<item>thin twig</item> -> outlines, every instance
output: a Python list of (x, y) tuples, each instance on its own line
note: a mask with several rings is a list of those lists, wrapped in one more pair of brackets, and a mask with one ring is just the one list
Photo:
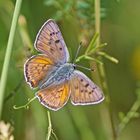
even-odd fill
[(140, 105), (140, 100), (137, 100), (133, 105), (130, 110), (127, 114), (123, 119), (119, 125), (118, 127), (117, 136), (119, 136), (119, 135), (128, 123), (130, 120), (131, 119), (135, 116), (137, 110), (139, 109)]
[(49, 123), (48, 127), (48, 131), (47, 135), (46, 140), (50, 140), (51, 135), (52, 131), (52, 127), (51, 120), (50, 112), (48, 111), (47, 110), (48, 120), (48, 125)]
[(29, 104), (37, 98), (35, 95), (33, 98), (29, 99), (29, 100), (25, 105), (19, 106), (18, 107), (15, 105), (12, 107), (17, 110), (18, 109), (22, 109), (23, 108), (28, 109), (29, 108)]
[(56, 140), (58, 140), (58, 138), (56, 134), (54, 132), (52, 128), (52, 133), (55, 139)]
[[(108, 89), (106, 81), (105, 82), (106, 77), (104, 67), (103, 65), (98, 65), (98, 67), (101, 79), (101, 82), (103, 90), (106, 94), (108, 101), (108, 106), (107, 106), (108, 108), (110, 120), (112, 130), (110, 130), (112, 134), (111, 139), (115, 140), (116, 138), (116, 134), (114, 125), (113, 120), (113, 118), (110, 105), (110, 97), (108, 93)], [(95, 0), (95, 29), (96, 33), (98, 33), (99, 35), (96, 42), (96, 47), (99, 47), (100, 44), (100, 16), (101, 18), (100, 13), (100, 0)], [(100, 59), (101, 61), (101, 58)]]

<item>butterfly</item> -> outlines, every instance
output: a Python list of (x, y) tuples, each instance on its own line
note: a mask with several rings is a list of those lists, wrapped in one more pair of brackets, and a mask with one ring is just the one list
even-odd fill
[(59, 28), (55, 21), (51, 19), (49, 19), (49, 20), (45, 22), (39, 31), (36, 37), (36, 39), (34, 45), (35, 49), (41, 53), (42, 54), (35, 55), (30, 58), (25, 62), (24, 69), (24, 74), (26, 81), (30, 86), (31, 88), (35, 88), (38, 87), (38, 91), (35, 95), (39, 100), (41, 104), (50, 109), (56, 111), (63, 107), (67, 102), (69, 98), (70, 98), (73, 105), (86, 105), (95, 104), (99, 103), (104, 100), (104, 96), (102, 90), (94, 83), (83, 73), (80, 71), (75, 69), (76, 65), (72, 63), (69, 63), (69, 53)]

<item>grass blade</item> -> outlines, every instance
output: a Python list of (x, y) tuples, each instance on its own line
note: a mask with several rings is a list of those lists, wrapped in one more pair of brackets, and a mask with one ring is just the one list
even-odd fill
[(104, 52), (98, 52), (98, 54), (113, 62), (117, 64), (119, 61), (115, 58), (109, 55)]
[(85, 54), (87, 55), (89, 52), (89, 51), (93, 49), (96, 43), (96, 41), (99, 35), (100, 34), (96, 33), (95, 34), (92, 39), (87, 49), (86, 50)]
[(19, 14), (22, 1), (23, 0), (17, 0), (16, 3), (14, 12), (12, 21), (11, 26), (10, 32), (9, 35), (7, 47), (5, 56), (4, 61), (3, 67), (2, 70), (0, 85), (1, 92), (0, 93), (0, 119), (2, 114), (3, 101), (5, 89), (7, 78), (8, 71), (10, 60), (12, 49), (14, 37), (17, 23), (18, 18)]

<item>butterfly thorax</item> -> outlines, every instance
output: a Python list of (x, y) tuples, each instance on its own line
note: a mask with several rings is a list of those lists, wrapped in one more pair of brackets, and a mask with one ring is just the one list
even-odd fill
[(42, 82), (41, 83), (39, 87), (40, 88), (42, 89), (43, 88), (53, 85), (53, 86), (56, 85), (61, 84), (61, 83), (70, 79), (72, 74), (73, 74), (75, 68), (74, 64), (68, 63), (64, 63), (66, 64), (61, 65), (51, 73), (49, 77), (47, 78)]

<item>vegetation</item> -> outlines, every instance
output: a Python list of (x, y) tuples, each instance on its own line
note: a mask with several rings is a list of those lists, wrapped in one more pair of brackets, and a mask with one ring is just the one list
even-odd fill
[[(118, 140), (139, 140), (140, 119), (139, 115), (140, 99), (140, 87), (139, 83), (140, 77), (140, 64), (139, 29), (139, 6), (140, 2), (136, 0), (133, 4), (131, 0), (123, 1), (83, 0), (71, 0), (67, 1), (61, 0), (33, 0), (27, 1), (17, 0), (13, 1), (7, 0), (2, 0), (0, 3), (0, 59), (0, 70), (1, 74), (0, 87), (0, 139), (5, 140), (21, 139), (22, 140), (51, 140), (55, 139), (62, 140)], [(37, 33), (42, 24), (50, 18), (55, 19), (61, 29), (63, 35), (71, 56), (71, 61), (73, 60), (80, 42), (82, 42), (82, 47), (76, 62), (84, 66), (93, 68), (94, 66), (95, 71), (91, 72), (81, 69), (88, 76), (101, 87), (105, 95), (105, 100), (101, 103), (97, 105), (83, 106), (73, 106), (70, 102), (57, 112), (51, 111), (41, 105), (34, 97), (35, 91), (31, 90), (25, 81), (23, 71), (23, 67), (26, 60), (31, 56), (38, 53), (34, 48), (33, 44)]]

